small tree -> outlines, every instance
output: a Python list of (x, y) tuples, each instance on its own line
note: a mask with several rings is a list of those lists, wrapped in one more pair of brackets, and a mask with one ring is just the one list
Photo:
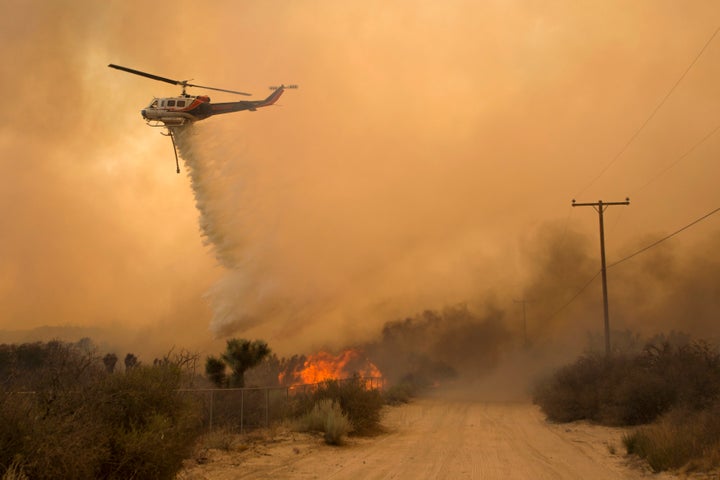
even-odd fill
[(129, 370), (138, 366), (140, 362), (139, 362), (137, 357), (133, 354), (132, 353), (128, 353), (125, 358), (124, 361), (125, 366), (126, 370)]
[(104, 356), (102, 360), (105, 367), (108, 373), (113, 373), (115, 368), (115, 366), (118, 360), (118, 356), (113, 353), (109, 353)]
[(229, 339), (227, 342), (226, 351), (222, 354), (221, 358), (230, 368), (232, 372), (230, 379), (230, 385), (233, 387), (244, 388), (244, 375), (247, 370), (259, 364), (271, 351), (266, 342), (259, 340), (251, 341), (244, 339)]
[(219, 388), (221, 388), (225, 386), (227, 382), (226, 373), (226, 364), (220, 359), (210, 355), (206, 360), (205, 368), (206, 374), (211, 381)]

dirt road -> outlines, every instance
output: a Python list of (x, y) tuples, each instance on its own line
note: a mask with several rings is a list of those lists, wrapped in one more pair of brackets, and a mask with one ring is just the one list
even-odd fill
[(179, 478), (188, 480), (213, 479), (386, 479), (483, 479), (584, 480), (653, 478), (657, 480), (674, 478), (669, 475), (653, 475), (636, 466), (630, 466), (621, 441), (623, 430), (582, 424), (556, 425), (546, 423), (538, 409), (527, 403), (486, 403), (458, 400), (423, 399), (409, 405), (388, 409), (384, 422), (389, 432), (372, 438), (352, 439), (343, 447), (326, 447), (318, 437), (288, 433), (277, 435), (273, 441), (253, 443), (242, 452), (228, 453), (213, 452), (206, 464), (189, 467)]

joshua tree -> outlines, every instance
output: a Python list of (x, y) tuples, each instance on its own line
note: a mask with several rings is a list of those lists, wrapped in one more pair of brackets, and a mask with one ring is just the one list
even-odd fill
[(129, 370), (139, 365), (140, 362), (139, 362), (137, 357), (133, 354), (132, 353), (128, 353), (125, 358), (124, 361), (126, 370)]
[(114, 371), (115, 366), (118, 360), (118, 356), (113, 353), (107, 353), (103, 358), (103, 363), (108, 373), (113, 373)]
[(226, 350), (221, 356), (223, 361), (229, 366), (232, 371), (230, 379), (230, 386), (240, 388), (244, 387), (244, 373), (249, 369), (259, 364), (271, 351), (266, 342), (259, 340), (251, 341), (244, 339), (229, 339), (227, 342)]
[(210, 355), (206, 360), (205, 370), (208, 377), (219, 389), (225, 386), (227, 381), (225, 370), (226, 370), (226, 365), (223, 360)]

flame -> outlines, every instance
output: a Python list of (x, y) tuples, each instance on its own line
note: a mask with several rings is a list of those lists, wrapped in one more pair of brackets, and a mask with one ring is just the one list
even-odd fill
[(356, 374), (364, 378), (379, 378), (383, 376), (378, 368), (357, 349), (348, 349), (336, 355), (322, 351), (307, 357), (303, 364), (290, 371), (281, 372), (278, 377), (279, 384), (291, 386), (305, 384), (314, 384), (329, 380), (348, 378)]

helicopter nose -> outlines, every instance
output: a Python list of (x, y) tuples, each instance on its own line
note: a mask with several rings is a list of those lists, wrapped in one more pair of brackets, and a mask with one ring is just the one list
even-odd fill
[(146, 118), (146, 111), (144, 108), (142, 111), (141, 109), (141, 114), (143, 118)]

